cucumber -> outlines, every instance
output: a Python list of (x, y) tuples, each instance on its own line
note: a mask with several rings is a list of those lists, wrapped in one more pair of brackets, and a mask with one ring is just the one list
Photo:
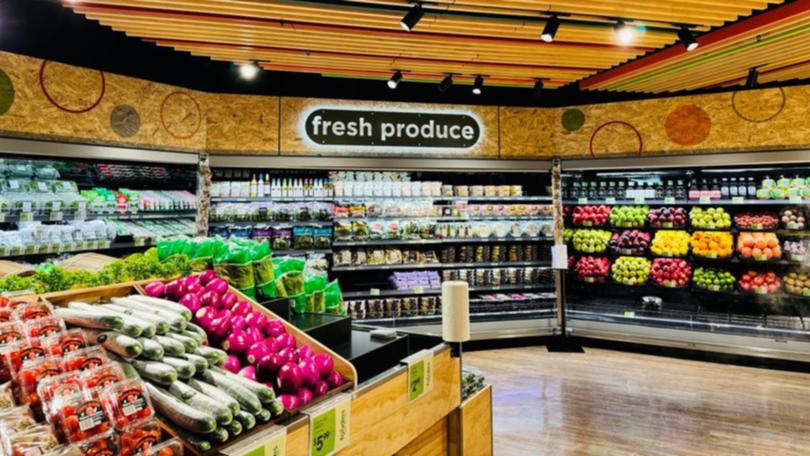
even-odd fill
[(238, 402), (233, 398), (218, 388), (208, 383), (200, 381), (196, 379), (191, 379), (186, 383), (193, 388), (229, 408), (232, 414), (237, 415), (240, 411), (240, 407)]
[(228, 432), (231, 437), (233, 437), (237, 436), (241, 434), (243, 430), (243, 426), (241, 424), (238, 420), (233, 420), (227, 425), (225, 425)]
[(177, 376), (181, 379), (186, 380), (192, 378), (196, 372), (194, 365), (190, 362), (184, 359), (165, 356), (162, 361), (164, 363), (174, 368), (177, 372)]
[(177, 333), (170, 333), (166, 336), (184, 344), (185, 352), (192, 352), (197, 349), (201, 344), (194, 339)]
[(68, 307), (72, 309), (84, 310), (89, 312), (104, 313), (111, 315), (117, 315), (121, 317), (123, 321), (123, 326), (117, 330), (131, 337), (139, 337), (143, 332), (143, 327), (137, 324), (133, 319), (129, 318), (125, 315), (113, 311), (102, 306), (96, 306), (80, 302), (71, 302)]
[(126, 362), (116, 361), (116, 362), (121, 368), (124, 374), (125, 378), (130, 379), (141, 379), (137, 372), (132, 365)]
[(169, 387), (168, 391), (173, 395), (187, 404), (199, 410), (204, 410), (212, 414), (218, 425), (223, 426), (230, 424), (233, 420), (233, 415), (231, 411), (227, 406), (182, 382), (178, 381), (173, 383)]
[(285, 411), (284, 407), (282, 403), (278, 398), (267, 405), (267, 409), (274, 415), (272, 416), (277, 416), (281, 415)]
[(171, 312), (181, 315), (186, 321), (191, 321), (193, 317), (191, 311), (184, 306), (175, 302), (163, 299), (137, 295), (133, 295), (128, 298), (136, 301)]
[(202, 345), (195, 350), (194, 351), (195, 354), (205, 357), (208, 361), (211, 366), (215, 366), (219, 367), (223, 365), (227, 360), (227, 354), (225, 351), (215, 348)]
[(55, 315), (62, 318), (67, 324), (78, 327), (84, 328), (110, 330), (114, 330), (122, 328), (124, 324), (123, 320), (120, 316), (108, 313), (89, 312), (85, 310), (81, 310), (72, 308), (65, 308), (61, 307), (53, 310)]
[(244, 430), (247, 431), (251, 429), (256, 426), (256, 421), (255, 417), (251, 414), (245, 411), (239, 410), (235, 416), (235, 417), (242, 425)]
[(179, 427), (188, 431), (203, 434), (208, 434), (213, 432), (216, 428), (216, 422), (213, 416), (203, 411), (201, 411), (179, 400), (164, 390), (149, 383), (145, 383), (156, 410), (170, 421), (174, 423)]
[(156, 334), (166, 334), (171, 330), (169, 323), (159, 316), (154, 314), (123, 306), (124, 302), (118, 302), (120, 303), (108, 305), (112, 308), (121, 309), (121, 311), (137, 317), (154, 325), (156, 329)]
[(205, 338), (200, 336), (199, 334), (193, 331), (188, 330), (188, 326), (187, 329), (181, 333), (179, 334), (186, 337), (187, 337), (196, 341), (198, 346), (201, 345)]
[(225, 443), (229, 438), (229, 434), (226, 428), (218, 427), (212, 432), (210, 436), (212, 442), (219, 444)]
[(254, 414), (255, 418), (256, 418), (257, 422), (264, 423), (265, 423), (271, 420), (273, 415), (269, 410), (265, 409), (261, 409), (259, 412)]
[(108, 351), (126, 358), (133, 358), (139, 356), (142, 352), (144, 348), (142, 344), (136, 339), (120, 333), (112, 331), (84, 330), (85, 335), (91, 343), (101, 345)]
[(153, 361), (129, 360), (132, 365), (142, 378), (163, 385), (168, 385), (176, 381), (178, 377), (178, 374), (174, 367), (161, 362)]
[(180, 428), (164, 417), (163, 421), (172, 431), (174, 433), (200, 453), (205, 453), (211, 450), (212, 446), (211, 442), (204, 436), (192, 433)]
[(168, 336), (155, 335), (154, 340), (156, 341), (163, 347), (165, 355), (176, 356), (180, 356), (185, 354), (185, 346), (180, 342)]
[(161, 360), (164, 356), (164, 350), (163, 346), (156, 341), (152, 339), (142, 337), (138, 339), (143, 347), (143, 351), (140, 356), (142, 359), (157, 361)]
[(148, 314), (157, 316), (168, 323), (171, 329), (175, 331), (182, 331), (186, 329), (187, 320), (181, 315), (142, 303), (135, 300), (130, 298), (112, 298), (114, 303), (130, 309), (139, 311)]
[(187, 325), (186, 330), (189, 331), (197, 333), (201, 339), (201, 344), (203, 340), (207, 340), (208, 336), (204, 329), (197, 325), (193, 323), (189, 322)]
[(140, 325), (143, 328), (142, 337), (152, 337), (158, 333), (158, 324), (164, 332), (168, 330), (168, 324), (158, 319), (151, 318), (151, 316), (114, 304), (106, 304), (100, 307), (102, 307), (109, 310), (114, 313), (126, 315), (125, 319), (128, 318)]
[(194, 365), (196, 371), (200, 372), (205, 370), (209, 368), (209, 364), (206, 358), (202, 357), (202, 356), (191, 353), (186, 353), (180, 357), (190, 362)]
[(240, 384), (221, 374), (212, 370), (208, 370), (201, 374), (204, 381), (217, 387), (238, 401), (241, 407), (245, 410), (251, 413), (258, 413), (262, 408), (261, 403), (255, 394)]
[(251, 380), (243, 376), (234, 374), (231, 372), (221, 368), (215, 367), (211, 369), (229, 378), (238, 383), (256, 395), (262, 404), (268, 404), (275, 400), (276, 396), (272, 388), (270, 388), (260, 383)]

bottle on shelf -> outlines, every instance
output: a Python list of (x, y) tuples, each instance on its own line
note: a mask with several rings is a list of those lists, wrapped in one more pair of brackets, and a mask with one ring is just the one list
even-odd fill
[(708, 180), (706, 179), (701, 179), (700, 184), (700, 190), (699, 197), (702, 198), (711, 198), (711, 191)]
[(264, 197), (266, 197), (270, 196), (271, 192), (271, 188), (270, 183), (269, 174), (265, 174), (264, 177), (264, 186), (263, 184), (264, 192)]
[(710, 198), (718, 200), (722, 198), (721, 186), (717, 178), (712, 178), (710, 185)]
[(258, 196), (258, 184), (255, 173), (253, 174), (250, 182), (249, 197), (254, 198)]
[(635, 198), (636, 192), (636, 183), (633, 181), (629, 181), (627, 185), (627, 188), (624, 197), (625, 199), (629, 199), (631, 200)]
[(747, 180), (747, 193), (749, 198), (753, 198), (755, 197), (757, 192), (757, 188), (754, 177), (748, 177)]
[(607, 197), (607, 186), (605, 181), (600, 181), (599, 184), (597, 192), (597, 197), (601, 199), (603, 199)]
[(660, 183), (651, 183), (647, 189), (645, 193), (645, 198), (648, 199), (654, 199), (656, 198), (657, 188), (660, 192), (660, 187), (661, 187)]
[(265, 195), (264, 176), (261, 172), (258, 177), (257, 192), (257, 197), (263, 198)]
[(700, 198), (700, 190), (698, 184), (698, 183), (695, 179), (691, 179), (689, 184), (688, 197), (689, 200), (696, 200)]
[(677, 180), (676, 186), (674, 192), (674, 196), (676, 199), (680, 199), (684, 200), (687, 199), (688, 192), (683, 180)]
[(730, 179), (729, 177), (728, 188), (728, 193), (727, 197), (730, 198), (734, 198), (740, 196), (739, 191), (738, 185), (736, 177), (731, 177)]

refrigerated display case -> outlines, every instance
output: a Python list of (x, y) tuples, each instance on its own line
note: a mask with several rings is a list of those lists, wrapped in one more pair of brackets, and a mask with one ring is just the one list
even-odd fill
[(674, 160), (613, 160), (602, 170), (598, 159), (577, 170), (573, 162), (563, 175), (564, 235), (569, 257), (564, 287), (567, 326), (571, 334), (613, 340), (798, 360), (810, 360), (810, 232), (806, 223), (810, 212), (810, 164), (779, 162), (779, 152), (769, 157), (732, 156), (716, 159), (712, 165), (672, 167)]
[[(441, 281), (464, 280), (470, 282), (473, 337), (494, 337), (548, 334), (553, 330), (556, 313), (556, 297), (549, 255), (553, 227), (548, 167), (534, 162), (531, 172), (487, 171), (465, 168), (442, 171), (418, 171), (419, 163), (401, 160), (402, 168), (337, 167), (329, 170), (311, 160), (302, 160), (304, 167), (277, 169), (269, 159), (266, 167), (230, 167), (217, 164), (213, 168), (210, 236), (237, 236), (270, 240), (275, 256), (288, 255), (327, 260), (330, 279), (338, 279), (348, 311), (356, 324), (391, 327), (433, 334), (441, 332)], [(433, 160), (429, 169), (446, 169), (447, 161)], [(473, 160), (474, 165), (485, 170), (484, 163)]]

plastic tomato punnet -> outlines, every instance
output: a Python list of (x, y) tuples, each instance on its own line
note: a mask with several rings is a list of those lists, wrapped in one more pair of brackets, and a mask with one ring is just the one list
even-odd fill
[(22, 305), (13, 310), (12, 316), (24, 322), (54, 315), (52, 305), (45, 303), (35, 303), (33, 304), (28, 304)]
[(32, 338), (49, 337), (66, 330), (64, 321), (60, 318), (51, 316), (53, 317), (44, 317), (24, 322), (24, 332), (27, 337)]
[(109, 359), (104, 349), (99, 346), (91, 346), (68, 353), (63, 356), (62, 367), (64, 371), (73, 371), (71, 370), (86, 371), (91, 370), (101, 366), (109, 364)]
[(61, 372), (59, 365), (58, 359), (54, 357), (47, 357), (26, 363), (22, 366), (17, 376), (20, 392), (20, 402), (30, 404), (33, 410), (36, 412), (41, 409), (41, 402), (38, 393), (38, 389), (39, 382), (49, 377), (58, 376)]
[(82, 389), (81, 382), (81, 375), (77, 370), (46, 378), (39, 382), (37, 392), (42, 403), (42, 407), (45, 418), (59, 430), (61, 427), (58, 414), (64, 399), (80, 393)]
[(151, 449), (149, 456), (183, 456), (183, 445), (180, 439), (174, 438), (157, 445)]
[(150, 420), (134, 423), (126, 429), (122, 430), (120, 436), (121, 456), (151, 455), (155, 446), (161, 441), (161, 430), (159, 425), (156, 420)]
[(91, 370), (83, 372), (81, 378), (82, 388), (92, 391), (98, 392), (111, 385), (125, 380), (125, 376), (122, 370), (118, 365), (112, 364), (106, 364)]
[(154, 416), (154, 410), (143, 382), (137, 379), (129, 379), (109, 386), (100, 392), (100, 397), (107, 411), (116, 430), (121, 431), (129, 427), (134, 423), (143, 421)]
[(63, 356), (69, 353), (88, 347), (88, 342), (84, 332), (80, 329), (70, 329), (48, 337), (43, 343), (48, 354), (55, 356)]
[(13, 344), (4, 348), (2, 355), (10, 372), (13, 379), (16, 379), (17, 375), (23, 365), (47, 356), (41, 339), (27, 339)]
[(7, 445), (11, 452), (11, 456), (25, 456), (43, 454), (48, 454), (60, 445), (53, 430), (50, 425), (40, 425), (22, 432), (11, 435), (7, 437)]
[(74, 456), (116, 456), (120, 454), (119, 442), (116, 434), (112, 431), (105, 434), (97, 436), (71, 445), (63, 454)]
[(83, 441), (107, 433), (110, 429), (109, 418), (96, 392), (84, 390), (79, 393), (65, 398), (59, 410), (59, 416), (65, 437), (70, 443)]

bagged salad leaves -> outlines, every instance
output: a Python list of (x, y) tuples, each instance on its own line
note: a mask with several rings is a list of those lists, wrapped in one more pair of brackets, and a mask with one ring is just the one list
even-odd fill
[(298, 258), (288, 258), (281, 259), (278, 263), (276, 282), (276, 288), (279, 296), (292, 297), (300, 295), (304, 292), (304, 276), (305, 260)]
[(196, 244), (196, 248), (193, 254), (189, 257), (192, 265), (192, 269), (196, 271), (202, 271), (209, 268), (213, 263), (215, 246), (218, 241), (214, 239), (203, 239)]
[(333, 280), (327, 284), (324, 290), (324, 298), (325, 312), (328, 313), (340, 315), (346, 315), (346, 307), (343, 298), (341, 289), (337, 280)]
[(245, 247), (234, 242), (231, 242), (227, 250), (214, 257), (214, 270), (220, 277), (225, 279), (233, 286), (249, 297), (255, 298), (255, 285), (252, 258), (249, 248)]
[(317, 272), (307, 270), (305, 273), (305, 279), (304, 284), (306, 299), (306, 312), (311, 313), (323, 313), (326, 311), (325, 304), (325, 290), (328, 280), (327, 275)]
[(275, 298), (277, 294), (275, 279), (274, 265), (271, 253), (269, 242), (265, 240), (259, 243), (255, 243), (251, 251), (252, 253), (253, 268), (255, 285), (257, 290), (257, 295), (267, 298)]

